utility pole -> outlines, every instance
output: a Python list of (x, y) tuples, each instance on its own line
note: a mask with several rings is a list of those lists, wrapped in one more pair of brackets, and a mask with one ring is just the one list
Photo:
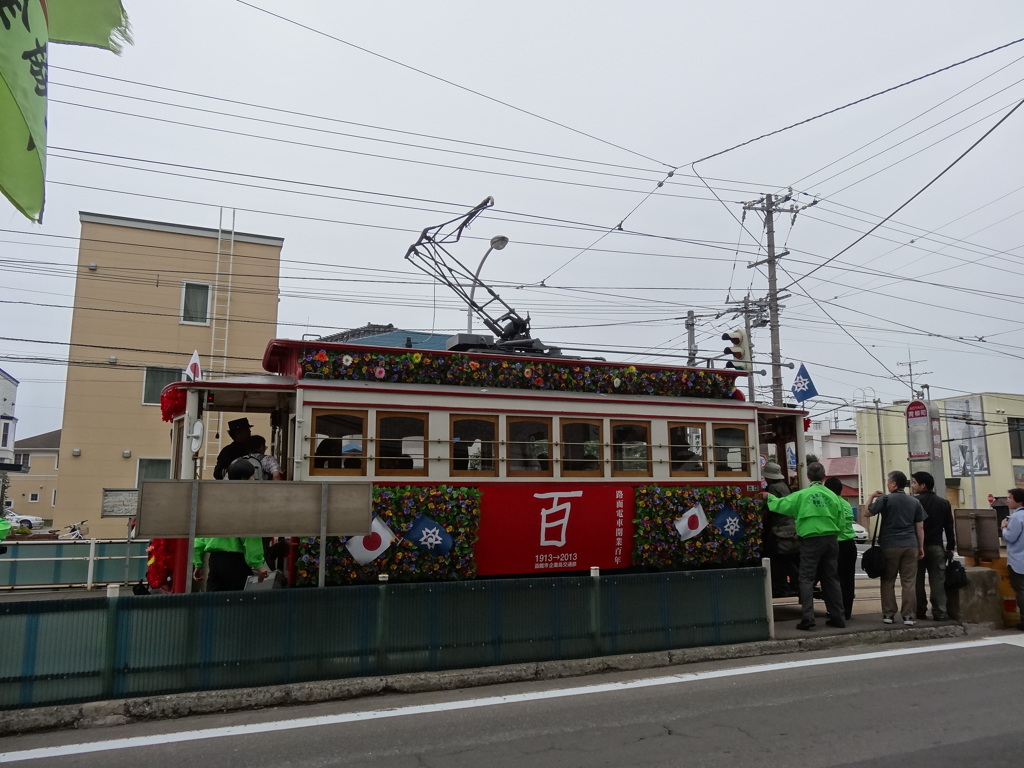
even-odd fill
[(788, 254), (788, 250), (776, 255), (775, 248), (774, 215), (778, 206), (789, 201), (792, 197), (791, 192), (778, 198), (769, 192), (761, 200), (743, 205), (745, 210), (756, 210), (764, 213), (764, 223), (766, 232), (767, 259), (747, 265), (751, 268), (764, 264), (768, 267), (768, 301), (771, 350), (772, 389), (773, 405), (783, 406), (783, 392), (779, 324), (780, 297), (778, 296), (776, 264), (777, 260)]
[(696, 365), (696, 355), (697, 351), (695, 333), (695, 312), (692, 310), (688, 310), (685, 325), (687, 331), (688, 345), (688, 354), (687, 367), (693, 367)]
[(881, 400), (877, 398), (873, 400), (875, 406), (880, 464), (881, 476), (881, 485), (887, 494), (888, 492), (886, 477), (883, 442), (881, 426), (880, 407)]
[(753, 345), (751, 337), (751, 320), (749, 295), (744, 297), (744, 307), (743, 311), (744, 319), (744, 326), (748, 345), (751, 351), (750, 359), (748, 363), (747, 373), (749, 402), (755, 402), (754, 366), (753, 353)]

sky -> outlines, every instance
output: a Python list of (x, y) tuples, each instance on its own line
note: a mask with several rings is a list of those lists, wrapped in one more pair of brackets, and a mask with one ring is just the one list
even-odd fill
[[(569, 351), (629, 362), (682, 364), (687, 353), (686, 312), (696, 312), (699, 356), (722, 357), (722, 333), (741, 326), (736, 302), (766, 297), (765, 234), (760, 214), (743, 208), (767, 194), (791, 196), (775, 220), (781, 299), (782, 363), (806, 366), (820, 395), (804, 404), (814, 416), (853, 426), (847, 403), (910, 398), (909, 373), (936, 398), (990, 391), (1020, 393), (1024, 364), (1021, 138), (1024, 108), (1010, 114), (1024, 97), (1024, 6), (1014, 0), (965, 5), (951, 2), (786, 3), (534, 2), (487, 4), (456, 1), (351, 3), (334, 0), (176, 0), (173, 4), (124, 0), (135, 40), (121, 56), (85, 48), (50, 46), (48, 200), (42, 225), (29, 223), (4, 200), (0, 207), (2, 253), (0, 367), (19, 380), (18, 439), (60, 428), (81, 211), (207, 227), (234, 220), (237, 230), (285, 239), (277, 338), (327, 334), (373, 322), (448, 335), (465, 328), (465, 305), (404, 258), (422, 230), (460, 216), (490, 196), (495, 202), (450, 251), (474, 269), (496, 234), (509, 237), (509, 246), (488, 256), (481, 278), (522, 315), (530, 314), (534, 336)], [(768, 369), (769, 331), (754, 331), (756, 369)], [(758, 400), (770, 401), (770, 375), (757, 376)], [(787, 402), (795, 370), (782, 369)]]

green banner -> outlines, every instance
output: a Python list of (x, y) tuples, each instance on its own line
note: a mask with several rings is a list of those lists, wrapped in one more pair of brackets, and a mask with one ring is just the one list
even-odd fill
[(10, 0), (0, 3), (0, 191), (27, 217), (35, 221), (41, 220), (44, 203), (44, 185), (46, 156), (47, 66), (48, 31), (43, 8), (39, 0)]
[(46, 0), (49, 20), (49, 38), (51, 42), (98, 47), (120, 54), (124, 45), (132, 43), (128, 18), (120, 0)]

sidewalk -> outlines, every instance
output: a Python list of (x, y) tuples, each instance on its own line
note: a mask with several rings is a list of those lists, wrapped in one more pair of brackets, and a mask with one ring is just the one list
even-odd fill
[[(839, 635), (877, 631), (901, 631), (905, 629), (901, 621), (888, 625), (882, 623), (880, 596), (880, 583), (879, 579), (857, 578), (855, 586), (855, 595), (852, 619), (846, 622), (846, 628), (835, 628), (825, 625), (826, 615), (823, 601), (815, 599), (816, 628), (809, 631), (796, 630), (796, 624), (802, 619), (798, 597), (777, 598), (773, 600), (776, 639), (789, 639), (820, 635)], [(954, 620), (935, 621), (927, 619), (918, 621), (914, 628), (959, 626), (959, 622)], [(899, 599), (899, 587), (897, 583), (897, 599)]]

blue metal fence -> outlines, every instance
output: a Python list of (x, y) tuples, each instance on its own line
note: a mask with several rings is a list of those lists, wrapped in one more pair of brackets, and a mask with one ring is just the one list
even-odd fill
[(340, 588), (118, 597), (0, 604), (0, 634), (4, 639), (4, 653), (0, 655), (0, 709), (170, 693), (578, 658), (767, 639), (769, 630), (762, 568), (692, 572), (357, 586)]
[(148, 541), (138, 540), (129, 542), (105, 540), (17, 541), (8, 539), (3, 543), (9, 551), (0, 557), (0, 587), (87, 585), (136, 582), (145, 576)]

